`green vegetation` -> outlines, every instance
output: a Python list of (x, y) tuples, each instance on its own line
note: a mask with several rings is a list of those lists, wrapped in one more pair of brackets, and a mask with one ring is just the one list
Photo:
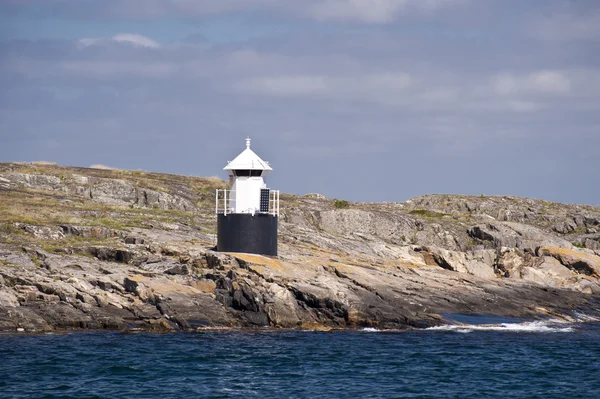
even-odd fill
[(415, 245), (417, 244), (417, 235), (419, 231), (416, 227), (412, 234), (410, 238), (410, 244)]
[(584, 249), (585, 247), (585, 245), (583, 243), (579, 242), (575, 243), (572, 244), (577, 248)]
[(409, 212), (411, 215), (415, 215), (420, 216), (431, 218), (440, 218), (444, 216), (447, 216), (447, 214), (433, 211), (424, 209), (416, 209)]
[[(167, 229), (171, 225), (184, 226), (210, 234), (214, 233), (214, 204), (215, 190), (226, 188), (226, 183), (217, 178), (205, 178), (138, 171), (113, 170), (69, 167), (41, 164), (0, 163), (0, 173), (22, 173), (58, 177), (60, 181), (56, 187), (48, 189), (27, 188), (21, 184), (16, 184), (9, 190), (0, 190), (0, 236), (3, 243), (17, 245), (34, 244), (52, 252), (85, 248), (90, 245), (110, 245), (117, 237), (101, 238), (109, 235), (124, 236), (134, 228), (152, 228)], [(176, 195), (188, 200), (195, 205), (194, 209), (185, 210), (167, 209), (142, 207), (132, 202), (126, 205), (100, 203), (82, 194), (86, 190), (105, 181), (101, 179), (122, 179), (133, 187)], [(85, 227), (85, 236), (62, 236), (62, 225)], [(78, 176), (88, 178), (83, 181)]]
[(346, 200), (342, 200), (334, 199), (334, 203), (333, 204), (335, 209), (344, 209), (349, 208), (350, 203)]

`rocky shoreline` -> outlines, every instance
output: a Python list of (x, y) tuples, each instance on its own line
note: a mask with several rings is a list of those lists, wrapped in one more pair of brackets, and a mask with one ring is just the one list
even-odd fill
[(443, 314), (481, 314), (519, 317), (576, 319), (575, 311), (600, 316), (600, 207), (560, 204), (540, 200), (506, 197), (430, 195), (399, 203), (366, 204), (331, 200), (315, 194), (303, 196), (282, 195), (278, 259), (246, 254), (227, 254), (214, 252), (214, 190), (226, 184), (219, 180), (134, 171), (102, 170), (51, 165), (0, 163), (0, 331), (42, 332), (75, 329), (99, 329), (165, 331), (193, 331), (210, 328), (258, 328), (319, 330), (372, 328), (387, 329), (422, 328), (444, 323)]

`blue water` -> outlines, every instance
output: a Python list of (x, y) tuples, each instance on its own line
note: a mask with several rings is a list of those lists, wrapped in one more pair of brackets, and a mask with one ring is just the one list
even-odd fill
[(210, 332), (165, 334), (101, 332), (82, 332), (59, 335), (0, 335), (0, 397), (8, 398), (338, 398), (600, 398), (600, 324), (583, 324), (574, 326), (508, 325), (489, 327), (468, 327), (399, 332), (360, 331), (356, 332)]

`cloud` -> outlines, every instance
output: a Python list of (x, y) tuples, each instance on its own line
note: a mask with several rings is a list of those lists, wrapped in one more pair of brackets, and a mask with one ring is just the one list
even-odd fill
[(405, 103), (410, 92), (408, 90), (413, 83), (413, 79), (410, 74), (403, 72), (393, 72), (375, 73), (371, 72), (362, 74), (342, 76), (326, 75), (287, 75), (254, 77), (242, 80), (234, 84), (234, 89), (250, 94), (255, 94), (278, 97), (302, 97), (351, 102), (360, 102), (384, 104), (392, 106)]
[[(304, 98), (320, 101), (369, 104), (421, 112), (446, 111), (480, 113), (504, 111), (525, 112), (535, 112), (549, 106), (549, 102), (568, 95), (584, 98), (580, 89), (586, 80), (590, 85), (593, 80), (589, 72), (587, 78), (578, 77), (577, 88), (579, 92), (573, 93), (574, 84), (568, 76), (575, 72), (547, 70), (541, 70), (523, 74), (495, 73), (479, 78), (465, 76), (459, 81), (456, 76), (445, 76), (444, 71), (436, 70), (377, 72), (368, 69), (352, 74), (333, 74), (325, 68), (321, 74), (307, 75), (281, 75), (249, 77), (238, 81), (233, 84), (234, 89), (242, 93), (273, 97)], [(285, 61), (279, 68), (285, 69)]]
[(509, 100), (506, 104), (509, 109), (513, 111), (520, 112), (531, 112), (538, 111), (541, 107), (541, 105), (537, 103), (529, 101), (513, 100)]
[(492, 85), (495, 92), (501, 95), (524, 94), (565, 94), (570, 92), (571, 88), (571, 81), (565, 73), (559, 71), (547, 70), (539, 70), (523, 76), (518, 76), (508, 73), (502, 73), (497, 75), (492, 78)]
[(432, 11), (450, 5), (459, 3), (455, 0), (322, 0), (314, 3), (310, 9), (310, 14), (318, 20), (331, 20), (352, 21), (368, 23), (382, 24), (391, 22), (398, 18), (402, 13), (410, 9), (414, 9), (422, 11)]
[(383, 0), (328, 0), (315, 4), (312, 9), (312, 14), (316, 19), (323, 20), (351, 20), (374, 23), (384, 23), (392, 21), (400, 11), (404, 9), (407, 5), (407, 1)]
[[(600, 5), (594, 1), (591, 9), (574, 9), (561, 10), (550, 15), (538, 17), (529, 27), (530, 33), (536, 38), (548, 41), (565, 42), (585, 40), (588, 41), (600, 41)], [(578, 4), (583, 5), (587, 3), (583, 2), (575, 2), (572, 4)]]
[(142, 35), (136, 34), (118, 34), (111, 39), (115, 41), (121, 43), (127, 43), (135, 46), (151, 48), (158, 48), (161, 46), (157, 42), (149, 38)]
[(122, 33), (116, 35), (109, 39), (99, 38), (84, 38), (79, 40), (79, 44), (85, 47), (86, 46), (109, 44), (113, 42), (131, 45), (135, 47), (139, 47), (155, 49), (160, 48), (160, 44), (157, 42), (143, 35), (126, 33)]
[(370, 24), (383, 24), (391, 22), (412, 11), (428, 13), (469, 1), (470, 0), (303, 0), (299, 1), (281, 0), (144, 0), (142, 6), (139, 0), (107, 0), (93, 4), (83, 3), (78, 0), (29, 0), (25, 1), (5, 0), (0, 2), (0, 7), (13, 12), (21, 7), (33, 5), (50, 9), (54, 14), (87, 19), (138, 18), (143, 20), (166, 16), (202, 18), (220, 14), (227, 14), (249, 12), (263, 12), (294, 17), (300, 19), (308, 18), (323, 21), (346, 21)]
[[(414, 2), (371, 10), (361, 2), (344, 2), (353, 10), (320, 17), (318, 24), (297, 18), (315, 18), (316, 1), (252, 2), (255, 12), (239, 16), (245, 23), (201, 13), (249, 10), (246, 2), (209, 3), (148, 0), (147, 12), (168, 17), (154, 20), (142, 31), (150, 37), (122, 34), (122, 20), (98, 23), (105, 31), (96, 39), (0, 41), (0, 76), (5, 94), (0, 100), (0, 157), (6, 160), (51, 159), (61, 164), (88, 165), (99, 162), (117, 167), (214, 176), (227, 158), (233, 157), (247, 135), (252, 136), (260, 154), (277, 168), (268, 184), (288, 192), (320, 192), (338, 198), (394, 201), (429, 192), (496, 193), (588, 202), (600, 196), (599, 188), (591, 184), (599, 167), (600, 70), (593, 43), (541, 40), (515, 28), (528, 19), (530, 7), (511, 7), (489, 2), (465, 2), (464, 12), (440, 12), (441, 8), (460, 3)], [(199, 34), (235, 31), (250, 38), (241, 42), (212, 42), (199, 45), (176, 43), (176, 35), (165, 36), (163, 29), (175, 23), (197, 25)], [(118, 15), (141, 15), (132, 2), (109, 0), (111, 4), (130, 5)], [(566, 190), (551, 183), (557, 179), (570, 179), (578, 190)], [(256, 35), (251, 20), (264, 24)], [(48, 149), (48, 137), (60, 144)], [(360, 165), (348, 174), (348, 162)], [(283, 33), (276, 27), (292, 22)], [(66, 26), (71, 33), (80, 25)], [(141, 32), (129, 27), (125, 32)]]
[(174, 75), (178, 69), (177, 65), (167, 62), (150, 62), (150, 63), (139, 61), (135, 62), (129, 61), (100, 61), (79, 60), (75, 61), (66, 61), (58, 64), (56, 72), (59, 76), (65, 73), (73, 74), (73, 77), (80, 77), (106, 79), (117, 79), (126, 77), (147, 78), (155, 79), (160, 78), (167, 78)]
[(263, 77), (253, 78), (239, 82), (234, 86), (242, 91), (278, 96), (297, 96), (326, 93), (329, 89), (328, 78), (320, 76), (277, 76), (273, 77)]

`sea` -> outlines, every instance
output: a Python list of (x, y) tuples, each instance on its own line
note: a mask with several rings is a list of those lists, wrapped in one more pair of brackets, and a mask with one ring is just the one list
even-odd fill
[(489, 320), (468, 316), (458, 324), (419, 330), (385, 331), (370, 328), (354, 331), (212, 330), (187, 333), (78, 332), (43, 334), (0, 334), (0, 398), (354, 398), (600, 398), (600, 323), (593, 321), (568, 323), (556, 321)]

